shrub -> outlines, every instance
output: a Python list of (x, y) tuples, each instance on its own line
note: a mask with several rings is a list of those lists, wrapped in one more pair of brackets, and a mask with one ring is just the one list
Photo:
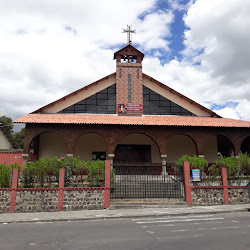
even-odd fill
[(8, 164), (0, 164), (0, 188), (10, 188), (11, 186), (11, 173), (15, 167), (16, 168), (20, 171), (21, 169), (21, 165), (17, 165), (16, 163), (11, 163), (10, 165)]
[(216, 178), (219, 174), (220, 169), (214, 164), (213, 164), (208, 168), (209, 174), (214, 178), (212, 179), (216, 179)]
[(105, 167), (105, 163), (103, 161), (97, 160), (98, 161), (94, 161), (87, 163), (87, 168), (88, 172), (87, 181), (89, 182), (90, 186), (94, 186), (99, 184), (100, 182), (104, 180)]
[(182, 165), (184, 161), (189, 161), (190, 165), (190, 169), (200, 169), (202, 171), (205, 169), (203, 168), (208, 166), (208, 165), (207, 161), (203, 158), (202, 158), (195, 156), (192, 157), (187, 155), (185, 155), (183, 156), (175, 162), (175, 164)]
[(238, 158), (234, 156), (228, 157), (219, 156), (216, 162), (217, 167), (221, 168), (222, 167), (226, 167), (227, 169), (228, 177), (234, 177), (242, 175), (246, 175), (250, 173), (250, 158), (247, 153), (243, 154), (240, 154), (240, 156)]
[(30, 162), (25, 166), (23, 170), (21, 179), (24, 187), (31, 188), (38, 184), (39, 186), (44, 187), (45, 183), (48, 181), (51, 186), (50, 176), (56, 176), (56, 182), (59, 183), (59, 169), (64, 167), (65, 171), (64, 185), (68, 186), (73, 179), (73, 173), (81, 175), (87, 173), (87, 180), (91, 186), (99, 185), (100, 182), (104, 180), (105, 164), (99, 160), (90, 162), (86, 162), (82, 161), (78, 158), (71, 157), (67, 157), (56, 158), (58, 157), (51, 158), (48, 157), (44, 158), (40, 158), (36, 161)]
[(0, 164), (0, 187), (3, 188), (10, 188), (11, 186), (10, 172), (11, 172), (10, 168), (5, 164)]
[(240, 154), (239, 161), (240, 171), (242, 175), (250, 174), (250, 158), (247, 153), (243, 153), (245, 154)]

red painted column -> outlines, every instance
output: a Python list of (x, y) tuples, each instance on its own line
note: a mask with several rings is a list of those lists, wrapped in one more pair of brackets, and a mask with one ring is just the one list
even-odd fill
[(12, 178), (12, 182), (11, 195), (10, 208), (9, 212), (12, 213), (16, 212), (15, 211), (16, 199), (16, 195), (18, 184), (18, 169), (13, 169)]
[(190, 167), (189, 162), (185, 161), (183, 164), (184, 183), (185, 193), (185, 199), (187, 203), (188, 206), (192, 206), (192, 197), (191, 193), (190, 176)]
[(104, 199), (104, 208), (108, 208), (110, 205), (110, 160), (106, 160), (105, 163), (105, 182)]
[(59, 172), (59, 186), (58, 201), (58, 211), (63, 211), (63, 199), (64, 185), (64, 181), (65, 171), (64, 169), (60, 169)]
[(229, 204), (229, 199), (228, 186), (227, 175), (227, 171), (226, 167), (222, 167), (221, 169), (222, 179), (222, 183), (224, 194), (224, 204), (227, 205)]

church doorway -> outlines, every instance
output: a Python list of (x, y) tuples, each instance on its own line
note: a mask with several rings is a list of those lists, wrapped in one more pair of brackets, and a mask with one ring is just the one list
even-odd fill
[[(147, 135), (138, 133), (133, 133), (122, 138), (117, 145), (115, 151), (115, 155), (113, 164), (114, 176), (111, 182), (111, 200), (120, 199), (153, 199), (178, 198), (182, 200), (184, 198), (183, 177), (183, 170), (181, 166), (179, 171), (171, 166), (167, 166), (166, 172), (162, 172), (162, 165), (159, 148), (155, 141)], [(165, 173), (172, 173), (168, 174)]]
[(124, 144), (120, 144), (116, 146), (115, 154), (114, 163), (121, 162), (134, 162), (147, 163), (151, 163), (151, 145), (139, 145), (127, 144), (129, 145)]
[(148, 136), (143, 134), (137, 133), (133, 133), (123, 137), (119, 142), (116, 147), (115, 152), (114, 162), (120, 162), (147, 163), (161, 163), (160, 151), (159, 150), (158, 146), (154, 140)]

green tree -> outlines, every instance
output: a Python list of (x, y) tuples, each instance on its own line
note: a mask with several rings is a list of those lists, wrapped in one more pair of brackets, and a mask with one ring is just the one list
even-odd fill
[(13, 129), (14, 125), (13, 127), (12, 119), (9, 117), (5, 116), (1, 116), (0, 119), (0, 127), (6, 134), (12, 142), (13, 143), (13, 147), (17, 149), (22, 149), (23, 147), (23, 143), (25, 131), (25, 128), (18, 132), (14, 132)]
[(25, 129), (24, 127), (21, 131), (17, 132), (16, 131), (13, 136), (14, 144), (15, 142), (14, 148), (21, 149), (23, 148), (23, 144), (25, 131)]
[(13, 131), (13, 126), (12, 119), (9, 117), (5, 116), (1, 116), (0, 119), (0, 126), (2, 130), (4, 130), (7, 135), (8, 135), (11, 139), (14, 132)]

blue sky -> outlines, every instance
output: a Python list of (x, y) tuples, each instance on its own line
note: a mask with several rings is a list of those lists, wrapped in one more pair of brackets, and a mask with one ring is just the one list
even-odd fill
[(82, 1), (74, 0), (39, 0), (35, 2), (27, 0), (21, 2), (17, 0), (5, 1), (0, 1), (0, 23), (5, 24), (0, 30), (0, 91), (0, 115), (7, 115), (14, 119), (31, 112), (65, 95), (115, 71), (115, 64), (112, 54), (126, 44), (126, 36), (121, 30), (129, 25), (136, 29), (136, 33), (133, 37), (133, 44), (145, 54), (143, 65), (143, 72), (149, 75), (212, 110), (223, 116), (237, 119), (250, 120), (250, 54), (249, 46), (250, 42), (250, 35), (249, 31), (250, 23), (250, 4), (243, 0), (145, 0), (103, 0)]

